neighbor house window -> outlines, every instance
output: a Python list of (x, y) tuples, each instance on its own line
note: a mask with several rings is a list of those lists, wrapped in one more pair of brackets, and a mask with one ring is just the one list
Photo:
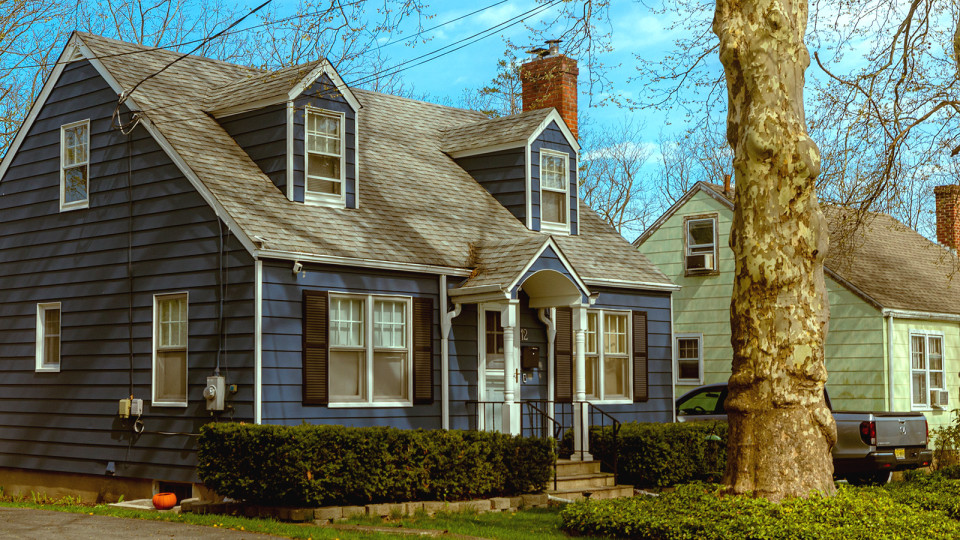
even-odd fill
[(339, 113), (308, 108), (306, 112), (305, 147), (305, 169), (306, 173), (305, 188), (305, 201), (310, 202), (327, 202), (342, 203), (344, 195), (344, 139), (343, 135), (344, 115)]
[(912, 404), (916, 407), (923, 408), (931, 406), (931, 390), (946, 390), (945, 381), (943, 355), (943, 336), (926, 334), (910, 333)]
[(677, 375), (677, 382), (681, 383), (702, 384), (703, 376), (702, 336), (698, 334), (681, 334), (676, 337), (677, 359), (676, 371)]
[(404, 405), (410, 403), (411, 383), (411, 299), (371, 296), (330, 295), (330, 367), (329, 390), (331, 403)]
[(188, 296), (185, 292), (178, 294), (158, 295), (154, 296), (153, 369), (153, 405), (170, 406), (187, 406), (188, 330)]
[(88, 207), (89, 169), (89, 119), (83, 121), (65, 125), (61, 127), (61, 159), (60, 182), (60, 207), (63, 210)]
[(688, 218), (684, 220), (685, 268), (688, 273), (698, 273), (711, 272), (717, 269), (716, 232), (716, 217), (704, 217), (702, 218)]
[(587, 400), (606, 401), (631, 400), (629, 336), (628, 323), (630, 314), (618, 312), (596, 311), (592, 310), (587, 312), (587, 328), (585, 333), (586, 389)]
[(568, 154), (546, 150), (540, 150), (541, 207), (541, 228), (563, 226), (563, 230), (567, 230), (569, 218), (568, 190), (569, 186), (568, 161)]
[(36, 352), (36, 371), (60, 372), (61, 326), (61, 313), (60, 302), (55, 303), (42, 303), (37, 305)]

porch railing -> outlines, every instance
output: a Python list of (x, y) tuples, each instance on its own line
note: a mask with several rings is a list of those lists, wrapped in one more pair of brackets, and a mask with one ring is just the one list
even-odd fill
[(502, 431), (503, 401), (467, 401), (466, 404), (475, 408), (475, 418), (477, 418), (477, 430), (482, 431)]
[[(622, 424), (613, 416), (599, 407), (588, 401), (574, 403), (574, 406), (586, 407), (589, 428), (582, 424), (581, 428), (587, 432), (580, 435), (590, 442), (590, 449), (594, 451), (593, 456), (599, 455), (601, 463), (617, 478), (618, 474), (619, 434)], [(589, 430), (593, 427), (599, 427), (597, 436), (591, 440)]]
[[(576, 456), (577, 450), (574, 445), (576, 424), (573, 419), (577, 413), (590, 421), (581, 425), (580, 440), (590, 441), (589, 449), (607, 471), (618, 476), (619, 435), (621, 424), (614, 416), (589, 401), (560, 403), (555, 401), (552, 408), (553, 415), (548, 414), (551, 408), (549, 402), (542, 400), (524, 401), (523, 428), (523, 435), (542, 437), (544, 433), (544, 426), (549, 424), (558, 445), (558, 457), (565, 458), (577, 457), (582, 460), (586, 457), (583, 450), (579, 449), (580, 455)], [(597, 428), (591, 437), (590, 428)]]
[[(530, 401), (522, 401), (522, 407), (521, 433), (527, 436), (538, 437), (542, 439), (553, 438), (557, 443), (559, 452), (559, 445), (562, 440), (564, 432), (563, 426), (547, 413), (546, 406), (546, 402)], [(556, 490), (558, 485), (557, 471), (558, 472), (557, 460), (555, 460), (553, 474), (554, 490)]]

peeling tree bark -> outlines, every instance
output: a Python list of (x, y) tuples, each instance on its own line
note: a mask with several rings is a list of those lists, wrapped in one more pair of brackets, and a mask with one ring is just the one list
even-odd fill
[(717, 0), (713, 29), (720, 40), (720, 59), (725, 69), (729, 100), (727, 138), (735, 153), (736, 201), (730, 244), (737, 264), (731, 306), (733, 368), (726, 405), (730, 428), (727, 468), (724, 478), (728, 493), (750, 493), (776, 501), (817, 491), (826, 495), (835, 492), (831, 451), (836, 439), (836, 426), (822, 396), (827, 376), (824, 361), (824, 343), (829, 315), (823, 276), (823, 264), (828, 242), (826, 225), (815, 194), (815, 179), (820, 171), (820, 152), (806, 132), (803, 104), (804, 73), (811, 60), (803, 41), (807, 19), (806, 0)]

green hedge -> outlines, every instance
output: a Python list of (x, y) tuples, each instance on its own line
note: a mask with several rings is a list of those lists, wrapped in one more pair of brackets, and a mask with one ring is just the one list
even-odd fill
[[(633, 423), (623, 423), (619, 436), (618, 478), (621, 483), (639, 486), (668, 486), (695, 481), (719, 481), (725, 468), (726, 452), (727, 424), (722, 422), (658, 423)], [(609, 461), (613, 450), (611, 430), (594, 428), (591, 432), (590, 450), (594, 455)]]
[[(561, 513), (563, 529), (574, 534), (655, 540), (724, 539), (778, 540), (783, 539), (933, 539), (960, 538), (960, 524), (946, 513), (902, 502), (893, 492), (883, 488), (857, 488), (841, 485), (833, 498), (814, 497), (788, 500), (775, 505), (762, 498), (719, 496), (720, 487), (715, 485), (691, 484), (678, 487), (674, 492), (652, 497), (590, 501), (568, 505)], [(915, 487), (921, 491), (935, 496), (932, 488)]]
[(552, 474), (553, 448), (549, 441), (483, 432), (404, 430), (389, 428), (356, 428), (304, 425), (294, 427), (216, 423), (202, 427), (198, 448), (198, 473), (202, 482), (221, 495), (258, 504), (307, 506), (360, 504), (422, 500), (453, 500), (541, 491)]

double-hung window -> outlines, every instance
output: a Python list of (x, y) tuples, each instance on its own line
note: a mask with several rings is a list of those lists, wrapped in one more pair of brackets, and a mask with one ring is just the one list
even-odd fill
[(188, 343), (188, 293), (177, 294), (155, 295), (154, 300), (153, 374), (153, 389), (152, 404), (160, 406), (187, 406), (187, 391)]
[(915, 408), (924, 408), (932, 406), (931, 399), (931, 391), (946, 390), (943, 356), (943, 335), (938, 335), (915, 333), (910, 333), (910, 340), (912, 403)]
[(684, 222), (685, 246), (685, 270), (689, 274), (713, 272), (717, 269), (716, 232), (716, 217), (711, 217), (686, 218)]
[(631, 400), (630, 358), (629, 313), (590, 310), (587, 314), (587, 329), (585, 333), (586, 365), (586, 392), (588, 400), (605, 401)]
[(60, 302), (55, 303), (42, 303), (37, 305), (36, 354), (36, 372), (60, 372), (61, 324), (61, 311)]
[(702, 335), (698, 334), (679, 334), (676, 338), (676, 346), (677, 356), (676, 375), (678, 383), (693, 384), (702, 384), (703, 376)]
[(89, 119), (61, 126), (61, 157), (60, 180), (60, 211), (80, 208), (88, 207), (89, 171)]
[(411, 300), (407, 298), (372, 296), (331, 295), (329, 317), (330, 346), (329, 389), (331, 403), (384, 405), (405, 405), (411, 402), (412, 381), (411, 368)]
[(338, 112), (307, 108), (305, 116), (305, 170), (306, 174), (305, 187), (305, 201), (313, 202), (343, 204), (344, 198), (344, 115)]
[(553, 229), (561, 229), (568, 232), (569, 216), (569, 169), (568, 164), (569, 156), (564, 153), (542, 149), (540, 154), (541, 212), (541, 228), (546, 230)]

